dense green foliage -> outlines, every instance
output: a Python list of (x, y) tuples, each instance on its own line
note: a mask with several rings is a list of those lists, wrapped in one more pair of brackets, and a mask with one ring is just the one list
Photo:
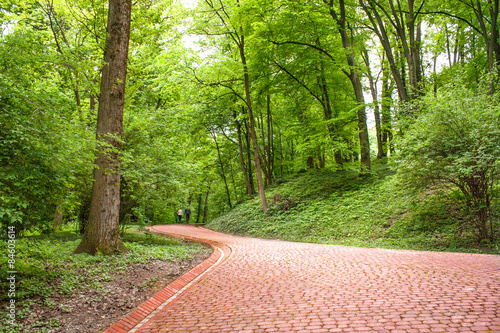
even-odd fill
[[(499, 252), (500, 115), (498, 78), (500, 70), (499, 9), (493, 1), (401, 1), (375, 0), (341, 1), (241, 0), (158, 1), (138, 0), (133, 2), (123, 121), (120, 156), (120, 224), (159, 224), (175, 222), (175, 211), (190, 204), (193, 222), (209, 222), (208, 227), (231, 233), (297, 241), (409, 249)], [(0, 1), (0, 235), (0, 287), (4, 295), (8, 268), (7, 230), (14, 227), (19, 301), (37, 296), (48, 303), (53, 292), (69, 294), (88, 286), (97, 287), (110, 278), (109, 269), (125, 270), (128, 265), (156, 258), (184, 257), (201, 248), (179, 244), (146, 235), (126, 234), (123, 239), (129, 254), (117, 256), (70, 255), (80, 241), (76, 233), (59, 231), (65, 223), (83, 232), (89, 217), (96, 153), (96, 124), (109, 3), (105, 0)], [(21, 301), (18, 316), (29, 310), (29, 301)]]
[(493, 240), (496, 232), (496, 221), (493, 222), (491, 201), (498, 196), (497, 189), (500, 172), (500, 109), (497, 103), (498, 95), (487, 96), (488, 85), (482, 85), (473, 89), (461, 86), (460, 80), (456, 80), (455, 84), (439, 89), (437, 96), (428, 96), (420, 101), (422, 109), (407, 130), (399, 145), (400, 149), (398, 170), (403, 182), (414, 187), (440, 189), (444, 188), (458, 189), (473, 223), (477, 228), (479, 238), (483, 240)]
[[(15, 226), (18, 231), (34, 228), (43, 231), (52, 229), (52, 220), (56, 205), (64, 205), (70, 211), (78, 202), (78, 185), (83, 187), (89, 174), (92, 151), (92, 140), (88, 132), (81, 128), (77, 107), (72, 102), (71, 92), (64, 87), (60, 77), (47, 63), (54, 61), (54, 55), (46, 51), (40, 36), (28, 29), (28, 31), (15, 31), (3, 38), (0, 53), (0, 166), (0, 218), (3, 228), (10, 224)], [(38, 58), (43, 55), (43, 62)]]
[[(311, 1), (300, 3), (287, 0), (203, 0), (188, 6), (171, 0), (151, 1), (139, 0), (133, 6), (121, 156), (121, 223), (172, 223), (178, 208), (191, 205), (193, 222), (207, 221), (229, 211), (236, 203), (253, 199), (257, 189), (256, 160), (262, 164), (263, 185), (268, 187), (299, 172), (321, 169), (332, 194), (339, 183), (358, 184), (354, 197), (370, 196), (371, 191), (382, 191), (382, 182), (371, 178), (356, 180), (367, 141), (359, 136), (368, 113), (373, 161), (387, 159), (399, 176), (392, 181), (413, 190), (453, 194), (447, 198), (457, 205), (467, 226), (478, 226), (477, 240), (493, 239), (498, 232), (496, 207), (498, 171), (498, 87), (481, 85), (482, 77), (497, 77), (500, 54), (496, 6), (485, 0), (465, 4), (446, 1), (403, 1), (397, 9), (387, 1)], [(97, 101), (106, 35), (107, 1), (57, 0), (52, 2), (0, 0), (0, 220), (3, 236), (7, 226), (14, 226), (18, 235), (31, 232), (51, 233), (60, 223), (79, 222), (83, 228), (88, 217), (94, 169)], [(390, 234), (382, 213), (373, 208), (362, 214), (345, 215), (345, 223), (366, 217), (366, 226), (341, 232), (320, 221), (312, 229), (318, 239), (339, 238), (355, 233), (368, 235)], [(395, 200), (393, 214), (412, 215), (431, 202), (424, 200), (409, 208)], [(298, 204), (285, 214), (303, 214), (299, 199), (311, 191), (301, 187), (286, 195)], [(484, 174), (487, 185), (483, 195), (473, 195), (461, 185), (471, 184)], [(399, 198), (397, 190), (386, 188), (380, 202)], [(272, 204), (270, 213), (257, 219), (284, 219)], [(284, 234), (287, 223), (277, 223), (271, 227)]]

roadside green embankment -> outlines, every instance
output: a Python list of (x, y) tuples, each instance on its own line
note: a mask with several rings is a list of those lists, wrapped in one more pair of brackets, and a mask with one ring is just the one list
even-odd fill
[(499, 253), (500, 242), (478, 244), (475, 237), (475, 230), (457, 200), (455, 192), (442, 192), (430, 191), (415, 193), (396, 185), (394, 172), (384, 165), (375, 166), (372, 176), (361, 178), (353, 171), (332, 172), (320, 170), (299, 174), (282, 181), (266, 190), (266, 195), (269, 205), (268, 213), (263, 215), (258, 196), (238, 205), (228, 213), (209, 222), (207, 228), (234, 234), (285, 240), (356, 246), (407, 249), (494, 253)]

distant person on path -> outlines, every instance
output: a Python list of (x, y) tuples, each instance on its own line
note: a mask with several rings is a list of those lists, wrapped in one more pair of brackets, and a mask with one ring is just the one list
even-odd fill
[(189, 223), (190, 218), (191, 214), (191, 211), (188, 205), (185, 210), (186, 219), (186, 223)]
[(177, 210), (178, 221), (180, 224), (182, 219), (183, 213), (183, 212), (182, 208), (179, 208), (178, 212)]

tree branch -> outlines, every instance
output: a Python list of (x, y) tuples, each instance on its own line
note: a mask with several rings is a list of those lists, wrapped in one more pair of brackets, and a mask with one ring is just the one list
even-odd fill
[(278, 62), (274, 61), (274, 64), (277, 66), (286, 73), (293, 79), (309, 92), (316, 100), (320, 102), (323, 107), (324, 109), (325, 107), (325, 105), (322, 99), (318, 96), (301, 81), (297, 78), (284, 67), (279, 64)]
[(464, 18), (457, 15), (452, 14), (444, 11), (430, 11), (426, 12), (422, 12), (420, 13), (424, 15), (427, 14), (439, 14), (454, 18), (466, 23), (477, 32), (482, 35), (482, 34), (481, 30), (474, 25), (468, 20)]

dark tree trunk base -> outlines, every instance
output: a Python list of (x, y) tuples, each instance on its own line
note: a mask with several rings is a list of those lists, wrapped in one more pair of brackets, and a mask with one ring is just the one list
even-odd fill
[(96, 255), (100, 253), (104, 255), (110, 255), (126, 253), (128, 250), (120, 239), (113, 241), (108, 240), (104, 240), (100, 242), (90, 242), (88, 239), (84, 238), (78, 246), (74, 252), (74, 254), (87, 253), (92, 255)]

